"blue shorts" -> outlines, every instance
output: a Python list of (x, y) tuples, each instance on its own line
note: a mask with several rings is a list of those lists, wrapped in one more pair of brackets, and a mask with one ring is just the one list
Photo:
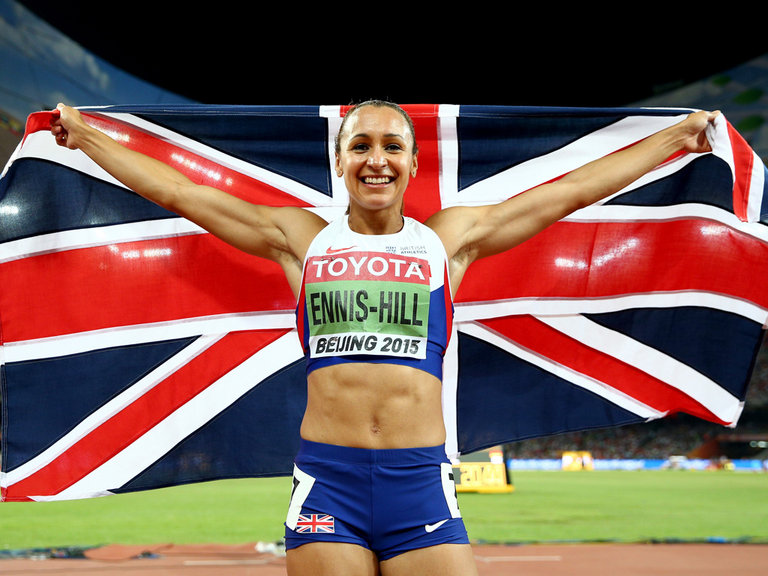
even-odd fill
[(303, 440), (295, 461), (292, 496), (285, 524), (286, 549), (292, 549), (309, 542), (333, 542), (357, 544), (373, 551), (382, 561), (410, 550), (447, 543), (470, 543), (459, 511), (452, 469), (443, 446), (407, 449), (375, 450), (328, 445)]

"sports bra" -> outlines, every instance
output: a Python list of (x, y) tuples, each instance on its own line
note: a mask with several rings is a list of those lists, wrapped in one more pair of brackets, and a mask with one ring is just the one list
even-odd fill
[(362, 362), (401, 364), (421, 369), (442, 379), (443, 359), (452, 331), (453, 309), (445, 249), (434, 231), (414, 219), (405, 217), (403, 228), (397, 233), (385, 235), (358, 234), (350, 229), (346, 215), (325, 227), (311, 243), (304, 262), (301, 287), (296, 311), (298, 332), (307, 362), (307, 373), (321, 367), (343, 363)]

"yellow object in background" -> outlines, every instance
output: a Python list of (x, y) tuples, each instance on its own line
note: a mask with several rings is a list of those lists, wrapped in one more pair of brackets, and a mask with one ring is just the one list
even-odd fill
[(587, 451), (569, 451), (567, 452), (563, 452), (562, 457), (562, 470), (567, 470), (571, 471), (576, 470), (594, 470), (594, 462), (591, 453)]
[(456, 463), (453, 467), (455, 484), (457, 492), (501, 493), (512, 492), (514, 488), (509, 472), (506, 465), (501, 447), (495, 447), (463, 456), (460, 463)]

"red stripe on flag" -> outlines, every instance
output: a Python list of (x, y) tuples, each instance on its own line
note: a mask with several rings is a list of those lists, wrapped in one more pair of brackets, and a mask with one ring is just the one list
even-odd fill
[(730, 123), (727, 123), (728, 133), (731, 144), (734, 162), (734, 172), (733, 207), (735, 215), (742, 221), (748, 221), (748, 210), (750, 191), (752, 179), (752, 173), (754, 166), (755, 156), (752, 150), (743, 138), (733, 127)]
[(54, 116), (58, 117), (58, 111), (53, 112), (49, 111), (39, 112), (30, 114), (27, 118), (24, 136), (22, 143), (31, 134), (40, 131), (50, 131), (51, 127), (51, 121)]
[(265, 330), (229, 334), (105, 422), (92, 431), (43, 468), (7, 488), (4, 498), (9, 501), (25, 495), (42, 496), (55, 495), (78, 481), (117, 454), (224, 375), (285, 333), (285, 331)]
[(456, 302), (467, 302), (517, 298), (597, 298), (625, 294), (628, 289), (634, 294), (658, 291), (698, 290), (730, 295), (768, 308), (768, 293), (764, 288), (768, 279), (768, 244), (713, 221), (678, 220), (665, 222), (607, 223), (560, 222), (510, 251), (473, 263), (471, 272), (464, 277)]
[(249, 256), (206, 233), (140, 242), (117, 244), (43, 255), (8, 262), (0, 265), (3, 277), (14, 279), (0, 290), (0, 306), (3, 311), (3, 336), (6, 342), (19, 341), (114, 327), (175, 320), (221, 314), (295, 309), (294, 297), (279, 265), (265, 259)]
[(440, 152), (439, 147), (437, 107), (433, 105), (413, 105), (404, 107), (411, 117), (414, 124), (417, 142), (419, 147), (417, 176), (410, 179), (409, 187), (404, 196), (404, 209), (406, 214), (422, 222), (442, 208), (442, 204), (439, 192), (440, 188)]
[(515, 316), (484, 321), (480, 322), (496, 332), (541, 356), (609, 386), (618, 391), (660, 412), (684, 412), (710, 421), (726, 424), (699, 403), (683, 392), (673, 387), (633, 366), (587, 346), (530, 316)]

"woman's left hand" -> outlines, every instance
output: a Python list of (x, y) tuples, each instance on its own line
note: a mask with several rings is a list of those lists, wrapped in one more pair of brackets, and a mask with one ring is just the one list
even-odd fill
[(707, 112), (709, 111), (700, 111), (691, 114), (682, 122), (677, 126), (686, 132), (688, 136), (684, 136), (683, 148), (686, 152), (697, 153), (702, 153), (711, 152), (712, 148), (706, 136), (706, 131), (709, 125), (720, 115), (720, 111)]

